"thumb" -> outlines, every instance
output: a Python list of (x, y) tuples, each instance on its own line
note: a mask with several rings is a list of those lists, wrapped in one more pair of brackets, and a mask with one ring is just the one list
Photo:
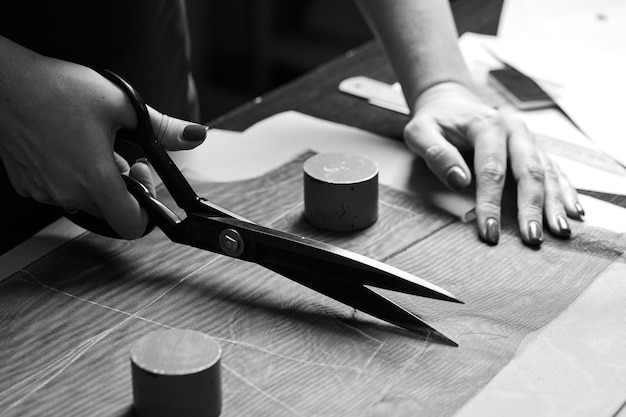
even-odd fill
[(469, 185), (471, 181), (471, 172), (458, 149), (443, 136), (438, 125), (433, 119), (413, 119), (405, 128), (404, 133), (405, 141), (409, 149), (423, 158), (430, 169), (439, 179), (440, 181), (456, 191), (460, 191)]
[(153, 132), (166, 150), (178, 150), (191, 149), (202, 143), (206, 137), (209, 127), (207, 126), (175, 118), (161, 113), (148, 106), (148, 110), (152, 126)]

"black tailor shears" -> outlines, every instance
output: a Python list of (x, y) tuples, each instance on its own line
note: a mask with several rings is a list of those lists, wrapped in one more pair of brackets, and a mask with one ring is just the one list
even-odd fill
[[(131, 131), (119, 131), (117, 138), (139, 145), (175, 201), (187, 214), (183, 220), (161, 202), (155, 198), (143, 184), (127, 176), (123, 176), (129, 191), (149, 213), (151, 225), (146, 234), (156, 225), (173, 241), (258, 264), (347, 305), (405, 329), (436, 337), (449, 344), (457, 344), (426, 324), (414, 314), (367, 287), (376, 287), (441, 300), (462, 303), (453, 294), (435, 285), (397, 268), (350, 251), (304, 237), (291, 234), (258, 225), (197, 195), (156, 138), (152, 129), (147, 108), (137, 91), (122, 78), (110, 71), (100, 73), (121, 88), (128, 96), (137, 114), (137, 127)], [(65, 214), (70, 220), (91, 231), (111, 237), (118, 237), (107, 223), (84, 212)]]

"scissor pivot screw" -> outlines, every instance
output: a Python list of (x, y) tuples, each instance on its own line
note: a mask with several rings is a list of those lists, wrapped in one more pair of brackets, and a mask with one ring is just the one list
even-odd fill
[(244, 248), (244, 242), (242, 236), (236, 230), (232, 229), (225, 229), (220, 233), (219, 240), (219, 244), (224, 253), (229, 256), (236, 257), (240, 256), (243, 252)]

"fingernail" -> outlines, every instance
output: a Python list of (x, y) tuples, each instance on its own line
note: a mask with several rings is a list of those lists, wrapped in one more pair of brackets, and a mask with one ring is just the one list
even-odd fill
[(467, 183), (467, 177), (464, 172), (461, 168), (457, 166), (453, 166), (448, 170), (447, 175), (447, 180), (449, 185), (456, 190), (459, 191), (466, 187)]
[(136, 163), (142, 163), (147, 165), (148, 163), (148, 159), (144, 157), (142, 157), (138, 158), (135, 162)]
[(530, 242), (529, 243), (537, 245), (541, 244), (543, 240), (543, 233), (542, 231), (539, 223), (535, 221), (531, 221), (528, 225), (529, 240)]
[(578, 201), (574, 203), (575, 208), (578, 213), (581, 217), (585, 215), (585, 212), (581, 204)]
[(564, 216), (559, 215), (558, 217), (557, 215), (557, 222), (559, 229), (560, 235), (565, 237), (569, 237), (571, 234), (571, 230), (567, 221)]
[(490, 217), (486, 221), (486, 225), (485, 240), (489, 243), (495, 245), (499, 242), (499, 222), (495, 219)]
[(208, 126), (198, 125), (187, 125), (183, 131), (182, 137), (183, 141), (194, 142), (202, 141), (206, 136), (208, 130)]

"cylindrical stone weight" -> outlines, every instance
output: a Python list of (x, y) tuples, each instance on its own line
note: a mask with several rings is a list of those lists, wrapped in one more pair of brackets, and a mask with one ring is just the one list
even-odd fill
[(131, 349), (131, 358), (134, 408), (139, 417), (183, 416), (194, 417), (212, 417), (219, 416), (222, 408), (220, 366), (221, 348), (215, 340), (201, 332), (183, 329), (172, 329), (148, 333), (137, 341)]
[(304, 164), (304, 214), (306, 219), (315, 226), (324, 229), (334, 231), (350, 231), (364, 229), (375, 223), (378, 217), (378, 165), (371, 159), (361, 155), (349, 153), (322, 153), (309, 158)]

